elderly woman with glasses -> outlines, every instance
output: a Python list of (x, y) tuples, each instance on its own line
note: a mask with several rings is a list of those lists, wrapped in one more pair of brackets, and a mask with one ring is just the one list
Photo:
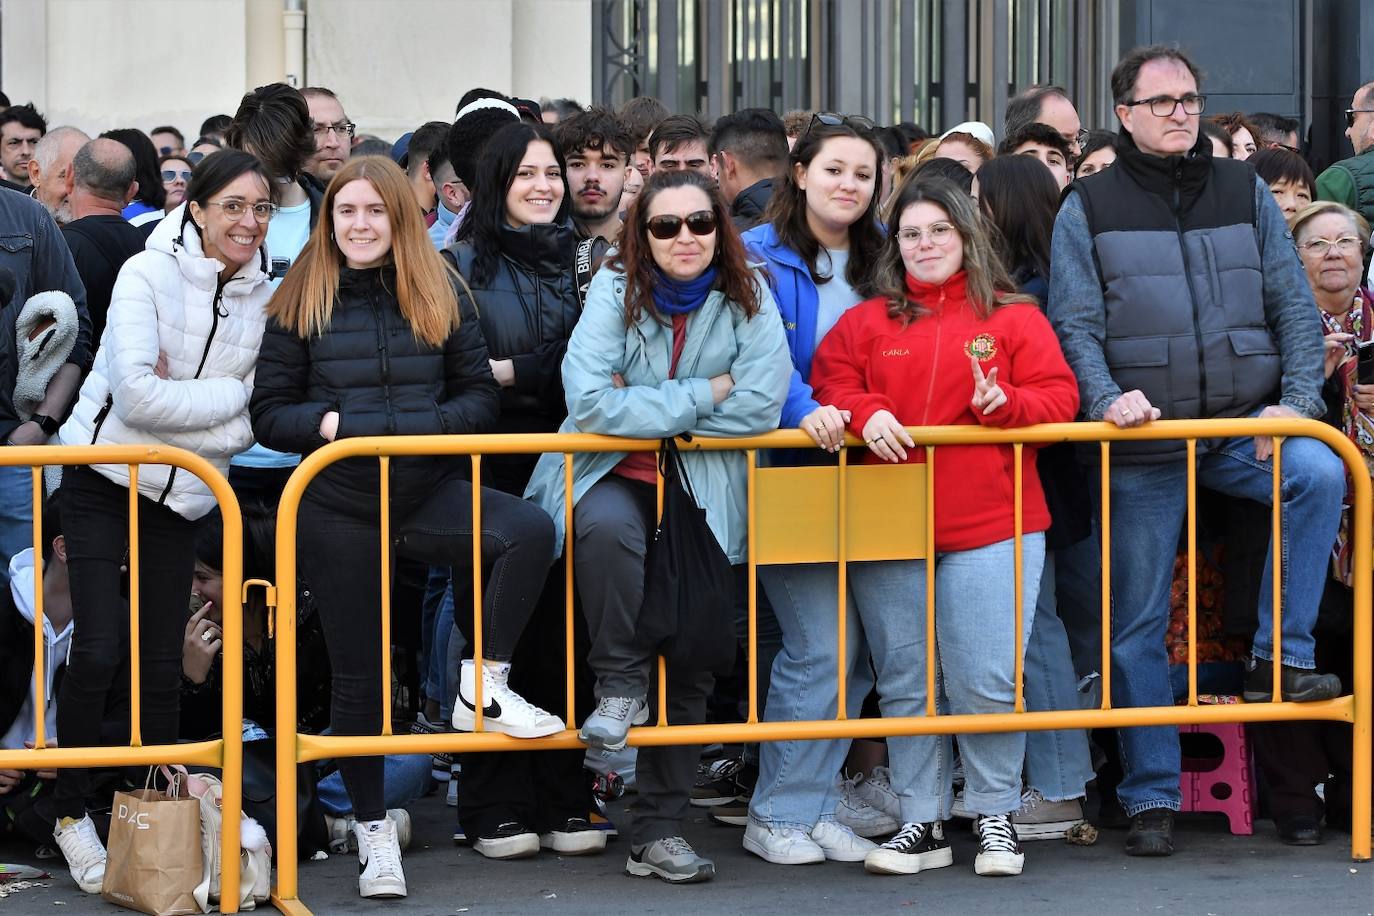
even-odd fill
[[(1289, 223), (1320, 314), (1326, 342), (1324, 400), (1327, 407), (1326, 421), (1344, 432), (1361, 451), (1367, 471), (1374, 475), (1374, 297), (1362, 281), (1363, 257), (1369, 246), (1370, 226), (1363, 216), (1341, 204), (1324, 200), (1301, 209)], [(1322, 824), (1349, 830), (1351, 814), (1350, 732), (1336, 723), (1298, 722), (1253, 726), (1257, 760), (1261, 763), (1269, 790), (1269, 803), (1281, 842), (1291, 845), (1315, 845), (1323, 842)], [(1353, 619), (1352, 488), (1348, 478), (1345, 510), (1332, 552), (1332, 580), (1328, 583), (1315, 633), (1317, 664), (1351, 682), (1350, 633)], [(1317, 795), (1316, 786), (1324, 785), (1323, 795)]]

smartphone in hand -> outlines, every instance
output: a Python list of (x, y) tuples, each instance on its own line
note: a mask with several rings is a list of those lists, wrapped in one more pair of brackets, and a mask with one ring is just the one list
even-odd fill
[(1357, 368), (1357, 383), (1363, 385), (1374, 385), (1374, 340), (1358, 343), (1356, 348)]

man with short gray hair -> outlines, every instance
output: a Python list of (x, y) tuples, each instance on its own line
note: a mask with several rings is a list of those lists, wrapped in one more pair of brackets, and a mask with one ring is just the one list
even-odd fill
[(69, 223), (72, 218), (68, 204), (67, 193), (68, 175), (71, 169), (73, 158), (81, 147), (90, 140), (89, 136), (79, 129), (71, 126), (61, 126), (52, 129), (37, 142), (33, 157), (27, 164), (27, 172), (33, 195), (53, 217), (59, 226)]
[(133, 153), (123, 144), (111, 139), (98, 139), (88, 142), (75, 154), (66, 184), (71, 221), (63, 226), (62, 232), (87, 293), (87, 306), (91, 317), (93, 349), (98, 344), (104, 328), (113, 286), (119, 270), (127, 259), (145, 247), (144, 233), (121, 217), (121, 211), (137, 192), (136, 169)]

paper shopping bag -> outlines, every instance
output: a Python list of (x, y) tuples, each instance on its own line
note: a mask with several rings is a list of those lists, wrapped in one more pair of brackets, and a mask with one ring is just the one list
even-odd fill
[(104, 900), (154, 916), (179, 916), (202, 913), (193, 893), (201, 877), (200, 804), (195, 798), (171, 798), (154, 789), (145, 788), (137, 791), (115, 793), (112, 807), (107, 861), (102, 892)]

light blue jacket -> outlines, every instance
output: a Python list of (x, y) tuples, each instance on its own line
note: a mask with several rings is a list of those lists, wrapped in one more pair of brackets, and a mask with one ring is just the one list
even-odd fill
[[(776, 430), (793, 368), (781, 322), (767, 285), (758, 282), (760, 311), (749, 321), (717, 291), (711, 292), (702, 306), (687, 318), (687, 337), (675, 377), (669, 379), (673, 329), (646, 315), (627, 331), (624, 304), (624, 275), (603, 267), (592, 282), (583, 313), (571, 337), (561, 371), (569, 414), (559, 431), (654, 439), (687, 434), (711, 437), (744, 437)], [(712, 530), (733, 564), (745, 561), (747, 536), (747, 462), (742, 452), (703, 452), (683, 451), (684, 466)], [(564, 463), (562, 454), (545, 454), (539, 460), (525, 495), (546, 510), (555, 521), (560, 551), (564, 540)], [(575, 455), (573, 504), (627, 456), (624, 452)], [(708, 379), (728, 372), (734, 379), (734, 388), (722, 403), (714, 404)], [(619, 372), (627, 387), (613, 386), (612, 374)]]

